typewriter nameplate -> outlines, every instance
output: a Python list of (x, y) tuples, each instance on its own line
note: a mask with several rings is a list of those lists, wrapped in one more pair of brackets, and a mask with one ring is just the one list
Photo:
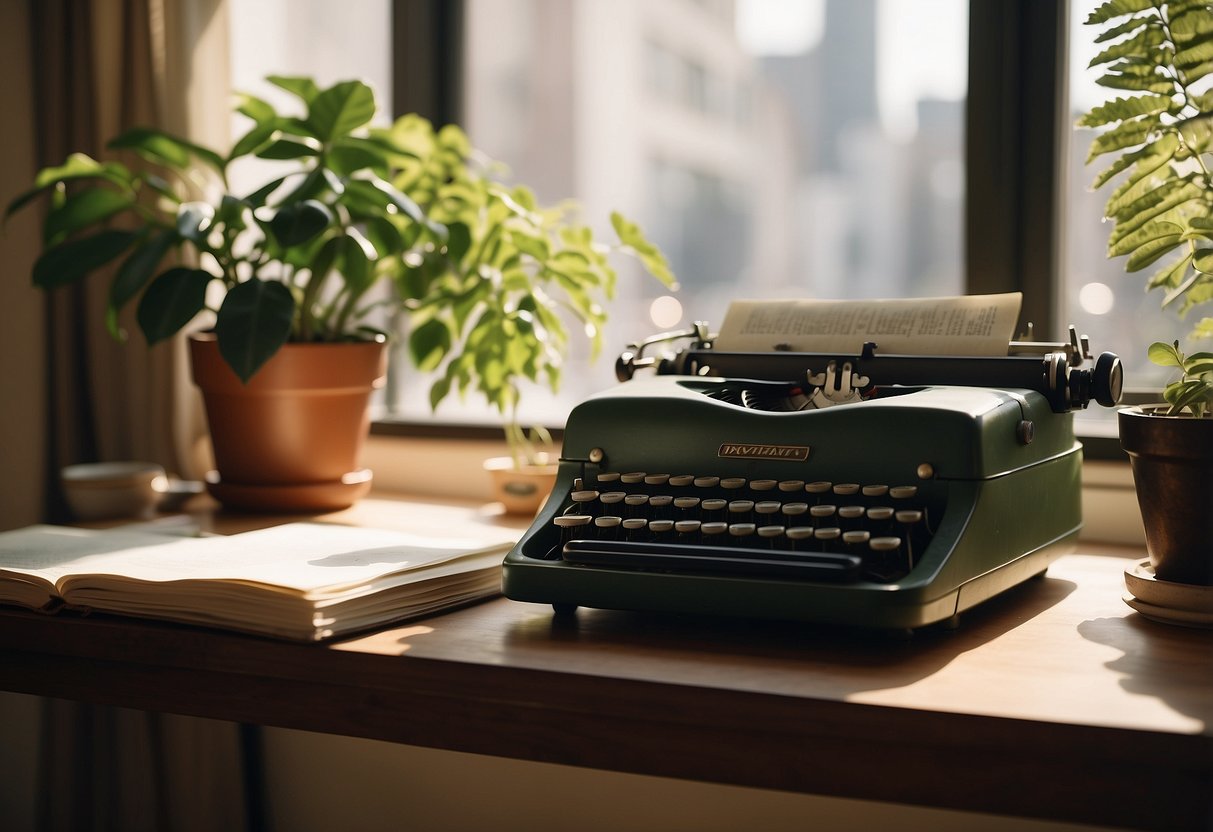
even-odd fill
[(777, 459), (791, 461), (807, 461), (809, 454), (810, 446), (788, 445), (772, 445), (729, 443), (722, 443), (718, 451), (718, 457), (753, 459)]

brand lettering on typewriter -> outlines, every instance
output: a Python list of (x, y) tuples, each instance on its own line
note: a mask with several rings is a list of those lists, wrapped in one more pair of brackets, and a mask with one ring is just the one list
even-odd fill
[(778, 459), (792, 461), (806, 461), (810, 451), (810, 446), (723, 443), (718, 449), (718, 457), (754, 459)]

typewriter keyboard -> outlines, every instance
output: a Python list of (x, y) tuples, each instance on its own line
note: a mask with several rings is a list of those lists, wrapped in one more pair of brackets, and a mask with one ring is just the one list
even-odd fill
[(601, 472), (576, 481), (554, 522), (559, 538), (546, 557), (574, 563), (686, 572), (721, 572), (799, 577), (808, 580), (869, 580), (892, 583), (908, 573), (930, 541), (933, 520), (916, 486), (711, 477), (707, 476)]

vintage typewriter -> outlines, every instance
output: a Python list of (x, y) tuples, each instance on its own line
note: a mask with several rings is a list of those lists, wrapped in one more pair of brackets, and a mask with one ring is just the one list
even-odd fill
[[(1052, 560), (1071, 549), (1081, 525), (1080, 488), (1081, 447), (1074, 438), (1071, 411), (1094, 401), (1110, 407), (1120, 399), (1120, 362), (1109, 352), (1092, 361), (1088, 344), (1071, 330), (1070, 343), (1011, 342), (1005, 357), (884, 355), (870, 342), (855, 356), (788, 351), (738, 352), (716, 350), (705, 323), (688, 332), (658, 335), (623, 352), (616, 367), (623, 383), (578, 405), (568, 419), (554, 494), (504, 562), (503, 593), (514, 600), (551, 603), (558, 613), (583, 607), (719, 614), (901, 629), (954, 620), (960, 612), (1043, 571)], [(682, 339), (686, 345), (674, 355), (645, 356), (646, 349)]]

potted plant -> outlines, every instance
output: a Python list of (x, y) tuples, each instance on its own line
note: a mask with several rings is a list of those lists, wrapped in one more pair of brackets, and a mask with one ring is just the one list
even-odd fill
[[(369, 393), (384, 380), (384, 334), (368, 324), (368, 315), (378, 303), (400, 303), (399, 295), (384, 297), (399, 275), (388, 264), (444, 247), (447, 229), (429, 219), (391, 180), (410, 152), (394, 143), (391, 128), (369, 126), (377, 110), (371, 88), (355, 80), (322, 89), (308, 78), (270, 77), (269, 81), (298, 99), (300, 113), (286, 116), (258, 97), (240, 96), (236, 107), (252, 124), (226, 155), (153, 129), (129, 130), (108, 143), (112, 151), (133, 153), (141, 163), (135, 167), (78, 154), (37, 174), (33, 188), (10, 202), (6, 217), (46, 195), (51, 202), (44, 221), (44, 251), (32, 270), (34, 284), (47, 290), (66, 285), (113, 264), (107, 322), (115, 337), (123, 338), (118, 313), (135, 301), (138, 326), (151, 344), (169, 339), (201, 314), (209, 317), (210, 331), (189, 341), (194, 377), (204, 393), (218, 471), (210, 488), (225, 504), (254, 509), (320, 510), (347, 506), (369, 488), (370, 473), (355, 466), (367, 428)], [(277, 163), (260, 188), (237, 192), (228, 184), (232, 169), (250, 157)]]
[(635, 224), (616, 213), (610, 217), (617, 240), (607, 246), (579, 221), (573, 204), (542, 208), (526, 187), (508, 187), (492, 179), (490, 166), (466, 163), (475, 157), (464, 134), (451, 125), (435, 133), (428, 122), (415, 118), (396, 123), (391, 138), (412, 152), (394, 181), (399, 189), (412, 194), (428, 217), (449, 229), (447, 245), (397, 263), (411, 310), (410, 355), (419, 369), (438, 372), (429, 394), (434, 409), (453, 391), (478, 393), (500, 414), (511, 457), (488, 460), (486, 466), (499, 485), (498, 498), (510, 511), (534, 513), (547, 495), (555, 478), (555, 466), (548, 461), (551, 439), (543, 428), (526, 429), (517, 418), (522, 381), (538, 382), (558, 391), (571, 330), (588, 336), (592, 357), (600, 351), (607, 314), (603, 304), (613, 297), (617, 277), (610, 257), (617, 252), (635, 257), (647, 272), (671, 289), (676, 284), (665, 260)]
[[(1119, 1), (1102, 4), (1085, 22), (1102, 28), (1095, 42), (1108, 44), (1090, 65), (1104, 68), (1099, 84), (1132, 94), (1111, 99), (1082, 116), (1080, 127), (1107, 127), (1092, 143), (1088, 160), (1115, 153), (1115, 161), (1095, 179), (1096, 188), (1118, 181), (1105, 206), (1105, 216), (1115, 222), (1109, 238), (1109, 256), (1127, 256), (1126, 271), (1137, 272), (1155, 266), (1145, 288), (1163, 292), (1162, 304), (1183, 316), (1213, 299), (1213, 94), (1206, 80), (1213, 71), (1213, 6), (1207, 2), (1153, 0)], [(1118, 415), (1122, 444), (1131, 459), (1151, 563), (1158, 579), (1180, 583), (1213, 585), (1213, 371), (1213, 352), (1184, 355), (1177, 341), (1153, 344), (1147, 353), (1152, 361), (1179, 370), (1181, 376), (1164, 389), (1165, 405), (1121, 409)], [(1203, 317), (1190, 332), (1193, 338), (1213, 337), (1213, 317)]]

